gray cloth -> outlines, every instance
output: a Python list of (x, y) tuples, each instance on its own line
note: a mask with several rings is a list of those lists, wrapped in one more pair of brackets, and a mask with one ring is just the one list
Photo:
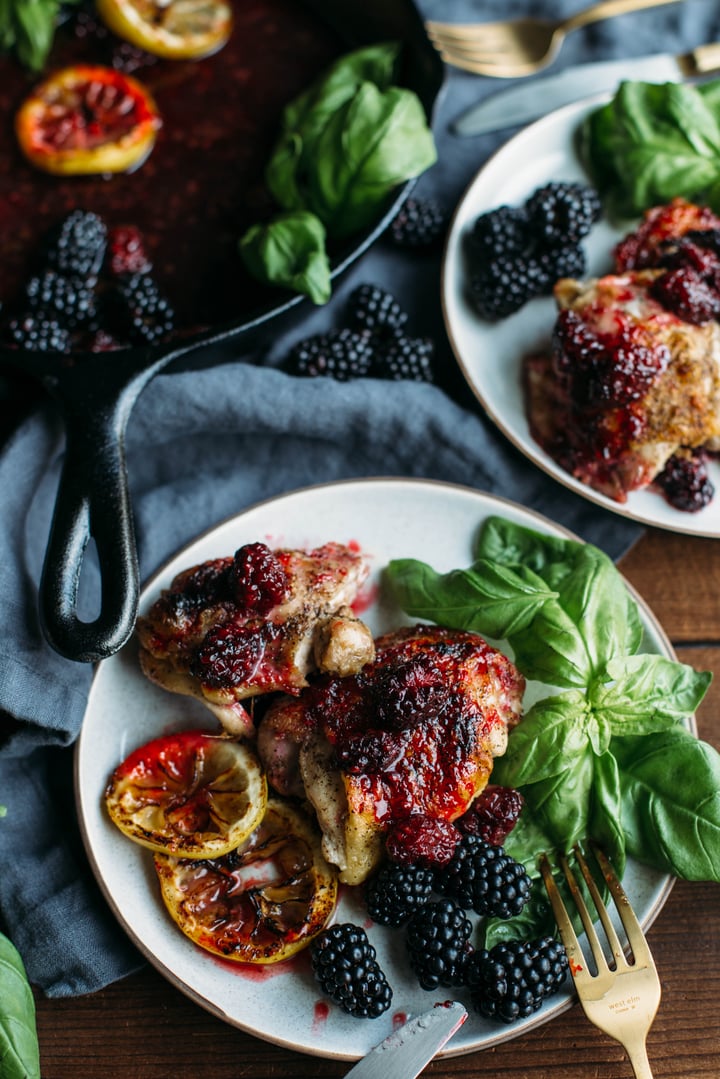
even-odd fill
[[(143, 579), (190, 538), (258, 500), (313, 483), (360, 476), (399, 475), (444, 479), (504, 495), (544, 513), (618, 557), (641, 532), (641, 528), (574, 495), (525, 460), (484, 417), (460, 379), (443, 330), (439, 299), (439, 255), (403, 254), (381, 241), (345, 276), (330, 304), (319, 310), (308, 305), (302, 328), (272, 343), (265, 353), (193, 371), (171, 371), (156, 378), (138, 399), (128, 428), (128, 464)], [(23, 956), (31, 980), (53, 997), (90, 992), (135, 969), (142, 961), (112, 917), (93, 880), (78, 833), (72, 797), (72, 746), (81, 725), (92, 669), (60, 658), (45, 644), (37, 620), (37, 589), (63, 446), (61, 423), (49, 405), (29, 417), (0, 455), (0, 489), (3, 509), (0, 533), (1, 638), (0, 707), (8, 715), (0, 760), (0, 801), (8, 810), (0, 825), (0, 917)], [(436, 338), (443, 386), (364, 380), (352, 383), (292, 378), (277, 368), (293, 340), (339, 323), (349, 291), (364, 280), (390, 287), (409, 311), (411, 332)], [(557, 68), (586, 59), (685, 49), (720, 35), (720, 17), (715, 0), (691, 0), (650, 13), (640, 13), (574, 33), (567, 41)], [(497, 82), (452, 71), (436, 123), (439, 161), (419, 182), (416, 194), (437, 196), (451, 209), (482, 162), (506, 135), (461, 140), (449, 134), (448, 125), (467, 105), (499, 87)], [(577, 9), (579, 3), (506, 0), (439, 2), (424, 4), (424, 14), (458, 21), (546, 11), (559, 14)]]

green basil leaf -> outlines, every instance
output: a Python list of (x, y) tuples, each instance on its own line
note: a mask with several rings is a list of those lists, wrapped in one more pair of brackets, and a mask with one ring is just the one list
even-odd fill
[(21, 958), (14, 945), (0, 933), (0, 1073), (4, 1079), (40, 1079), (39, 1047), (37, 1038), (34, 1001)]
[(335, 63), (323, 77), (285, 109), (281, 134), (266, 169), (266, 180), (275, 199), (286, 210), (306, 209), (318, 215), (333, 236), (343, 238), (370, 225), (391, 194), (404, 182), (419, 175), (437, 160), (433, 136), (420, 100), (414, 92), (391, 84), (398, 58), (398, 43), (388, 43), (349, 54)]
[(506, 752), (494, 762), (492, 782), (511, 787), (522, 787), (562, 773), (574, 767), (575, 762), (584, 756), (588, 748), (588, 711), (585, 696), (576, 690), (537, 701), (510, 732)]
[(371, 225), (388, 196), (403, 182), (419, 175), (436, 162), (437, 157), (432, 133), (427, 123), (423, 106), (414, 91), (392, 86), (383, 92), (371, 82), (364, 82), (347, 103), (330, 117), (314, 144), (311, 167), (306, 164), (310, 208), (324, 221), (331, 236), (345, 237)]
[(398, 559), (390, 562), (385, 571), (385, 578), (392, 593), (400, 607), (411, 616), (431, 620), (448, 627), (469, 630), (500, 640), (531, 624), (536, 614), (555, 594), (529, 569), (517, 571), (482, 560), (476, 563), (469, 569), (457, 569), (441, 575), (425, 563), (412, 559)]
[(330, 267), (325, 249), (325, 230), (318, 218), (307, 212), (300, 211), (278, 215), (269, 222), (252, 226), (240, 240), (240, 253), (246, 267), (253, 276), (264, 283), (288, 288), (306, 295), (316, 304), (324, 304), (329, 300), (331, 293)]
[(525, 566), (544, 578), (549, 567), (555, 565), (566, 566), (571, 548), (580, 545), (569, 539), (543, 533), (517, 524), (504, 517), (491, 515), (484, 521), (479, 533), (475, 553), (476, 558), (500, 563), (507, 566)]
[(622, 83), (609, 105), (605, 106), (601, 114), (585, 122), (581, 145), (584, 162), (602, 194), (611, 198), (615, 212), (632, 215), (677, 196), (706, 201), (708, 192), (716, 189), (720, 175), (720, 123), (712, 95), (703, 96), (693, 85), (672, 83), (658, 84), (629, 81)]
[(597, 841), (611, 861), (620, 879), (624, 874), (626, 862), (626, 841), (622, 818), (622, 803), (621, 788), (617, 761), (610, 751), (596, 755), (593, 790), (588, 821), (588, 836)]
[(567, 850), (590, 834), (590, 811), (595, 769), (595, 756), (589, 744), (585, 753), (574, 760), (573, 767), (539, 782), (523, 787), (522, 792), (526, 805), (524, 811), (536, 818), (538, 827), (548, 836), (552, 849)]
[(548, 601), (543, 605), (530, 626), (509, 634), (508, 638), (513, 650), (515, 663), (526, 678), (565, 688), (585, 688), (592, 677), (592, 664), (585, 641), (578, 627), (557, 601)]
[(643, 654), (632, 656), (617, 656), (606, 665), (605, 675), (598, 678), (590, 687), (589, 696), (593, 710), (606, 716), (614, 735), (636, 735), (653, 733), (673, 726), (693, 713), (702, 700), (712, 679), (711, 672), (699, 672), (688, 666), (659, 655)]
[(611, 748), (618, 763), (624, 826), (628, 852), (646, 864), (688, 880), (720, 881), (720, 754), (711, 746), (697, 739), (686, 729), (676, 725), (674, 729), (656, 733), (651, 737), (615, 737)]
[(642, 639), (643, 631), (637, 605), (630, 594), (622, 577), (608, 556), (592, 545), (583, 545), (575, 554), (573, 568), (565, 577), (560, 588), (559, 602), (580, 631), (585, 642), (591, 666), (594, 671), (603, 668), (616, 654), (637, 651)]

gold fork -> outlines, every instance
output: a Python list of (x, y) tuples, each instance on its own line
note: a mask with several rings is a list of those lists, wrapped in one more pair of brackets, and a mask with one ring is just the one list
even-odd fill
[(576, 877), (566, 857), (560, 856), (559, 861), (578, 912), (594, 959), (595, 973), (590, 969), (553, 876), (552, 867), (546, 854), (541, 855), (539, 865), (566, 952), (580, 1002), (589, 1020), (625, 1048), (637, 1079), (653, 1079), (644, 1043), (660, 1002), (661, 990), (658, 974), (643, 932), (626, 895), (609, 861), (597, 845), (590, 843), (614, 902), (632, 953), (632, 959), (628, 960), (580, 846), (576, 845), (573, 851), (602, 925), (613, 959), (608, 961)]
[(456, 24), (428, 21), (425, 25), (428, 36), (444, 60), (451, 65), (478, 74), (508, 78), (531, 74), (550, 64), (555, 59), (567, 33), (591, 23), (638, 10), (679, 2), (679, 0), (605, 0), (562, 20), (554, 21), (531, 17), (487, 23)]

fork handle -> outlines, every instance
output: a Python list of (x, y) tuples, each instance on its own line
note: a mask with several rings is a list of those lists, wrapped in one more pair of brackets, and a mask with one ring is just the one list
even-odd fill
[(621, 1044), (623, 1044), (634, 1072), (635, 1079), (653, 1079), (645, 1044), (645, 1039), (642, 1037), (629, 1039)]
[(647, 8), (651, 8), (670, 3), (677, 3), (679, 0), (602, 0), (602, 2), (595, 4), (563, 21), (561, 25), (563, 30), (567, 32), (595, 22)]

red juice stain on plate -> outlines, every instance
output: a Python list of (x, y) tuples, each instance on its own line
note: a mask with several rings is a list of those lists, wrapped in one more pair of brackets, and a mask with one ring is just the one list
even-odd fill
[(329, 1005), (324, 1001), (316, 1001), (313, 1014), (312, 1032), (315, 1034), (319, 1032), (328, 1019), (330, 1011)]
[(351, 605), (354, 614), (358, 616), (365, 612), (377, 602), (379, 595), (379, 586), (376, 584), (372, 584), (364, 588), (361, 588)]
[(209, 955), (213, 962), (224, 970), (253, 983), (263, 983), (275, 977), (289, 975), (296, 975), (298, 971), (297, 957), (270, 964), (256, 964), (235, 962), (205, 951), (204, 955)]

